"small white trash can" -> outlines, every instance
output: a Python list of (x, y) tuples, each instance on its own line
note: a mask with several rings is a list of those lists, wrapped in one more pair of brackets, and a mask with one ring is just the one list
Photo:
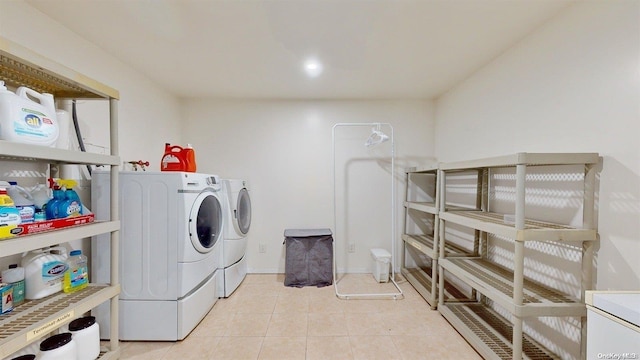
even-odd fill
[(370, 249), (371, 255), (374, 261), (373, 265), (372, 270), (373, 275), (377, 282), (383, 283), (389, 281), (389, 275), (391, 258), (391, 254), (387, 250), (378, 248)]

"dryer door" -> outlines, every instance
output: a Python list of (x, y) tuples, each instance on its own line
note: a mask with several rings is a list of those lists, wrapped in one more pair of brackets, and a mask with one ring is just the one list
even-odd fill
[(251, 220), (251, 203), (250, 199), (249, 194), (246, 188), (242, 188), (239, 192), (237, 200), (236, 210), (234, 211), (234, 215), (238, 229), (243, 235), (247, 234), (250, 228)]
[(189, 230), (191, 241), (195, 249), (201, 253), (206, 253), (211, 251), (220, 238), (222, 231), (222, 209), (220, 201), (212, 192), (204, 191), (198, 195), (191, 210), (189, 221)]

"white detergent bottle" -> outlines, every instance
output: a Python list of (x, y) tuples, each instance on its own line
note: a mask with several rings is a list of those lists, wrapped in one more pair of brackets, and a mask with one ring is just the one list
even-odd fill
[(58, 292), (62, 291), (63, 276), (68, 267), (66, 262), (67, 258), (67, 253), (64, 247), (58, 246), (50, 248), (34, 250), (24, 254), (22, 260), (22, 267), (25, 268), (25, 298), (30, 300), (39, 299)]
[(35, 212), (36, 210), (35, 205), (30, 193), (25, 189), (17, 185), (17, 182), (9, 181), (10, 186), (7, 188), (7, 192), (14, 202), (15, 205), (19, 212), (21, 219), (21, 223), (30, 223), (35, 221)]
[(58, 120), (59, 134), (58, 138), (56, 142), (56, 147), (58, 148), (67, 150), (72, 148), (71, 137), (70, 139), (71, 131), (71, 116), (68, 111), (61, 109), (56, 109), (56, 119)]
[(55, 146), (59, 135), (59, 131), (54, 100), (52, 94), (40, 93), (25, 87), (19, 87), (15, 94), (10, 91), (4, 86), (4, 82), (0, 82), (0, 139), (4, 140), (51, 147)]
[(48, 187), (44, 184), (38, 184), (30, 190), (30, 194), (34, 202), (34, 204), (37, 210), (42, 210), (49, 200), (50, 201), (52, 197), (51, 192)]

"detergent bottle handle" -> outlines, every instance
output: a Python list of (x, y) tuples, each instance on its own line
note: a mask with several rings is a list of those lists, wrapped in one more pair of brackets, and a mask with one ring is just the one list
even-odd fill
[(21, 86), (16, 91), (17, 96), (31, 100), (29, 97), (39, 100), (37, 101), (42, 105), (51, 105), (53, 102), (53, 95), (46, 93), (40, 93), (27, 87)]
[(14, 188), (24, 197), (29, 200), (33, 201), (33, 197), (31, 193), (26, 189), (20, 186), (16, 185), (14, 185)]
[(53, 254), (67, 255), (67, 249), (63, 246), (57, 245), (59, 246), (53, 246), (48, 249), (47, 248), (48, 253)]
[(171, 146), (170, 151), (173, 152), (182, 152), (184, 150), (181, 146), (175, 145), (173, 146)]

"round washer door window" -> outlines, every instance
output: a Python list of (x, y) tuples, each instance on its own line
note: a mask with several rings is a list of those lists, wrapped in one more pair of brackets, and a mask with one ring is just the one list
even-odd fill
[(249, 194), (246, 188), (242, 188), (239, 193), (237, 204), (237, 211), (235, 215), (237, 220), (237, 224), (240, 231), (243, 235), (247, 234), (250, 228), (251, 222), (251, 203), (250, 199)]
[(189, 226), (191, 242), (196, 250), (202, 253), (206, 253), (210, 251), (219, 239), (222, 231), (222, 208), (220, 202), (217, 197), (210, 193), (204, 192), (197, 197), (192, 208), (189, 220)]

